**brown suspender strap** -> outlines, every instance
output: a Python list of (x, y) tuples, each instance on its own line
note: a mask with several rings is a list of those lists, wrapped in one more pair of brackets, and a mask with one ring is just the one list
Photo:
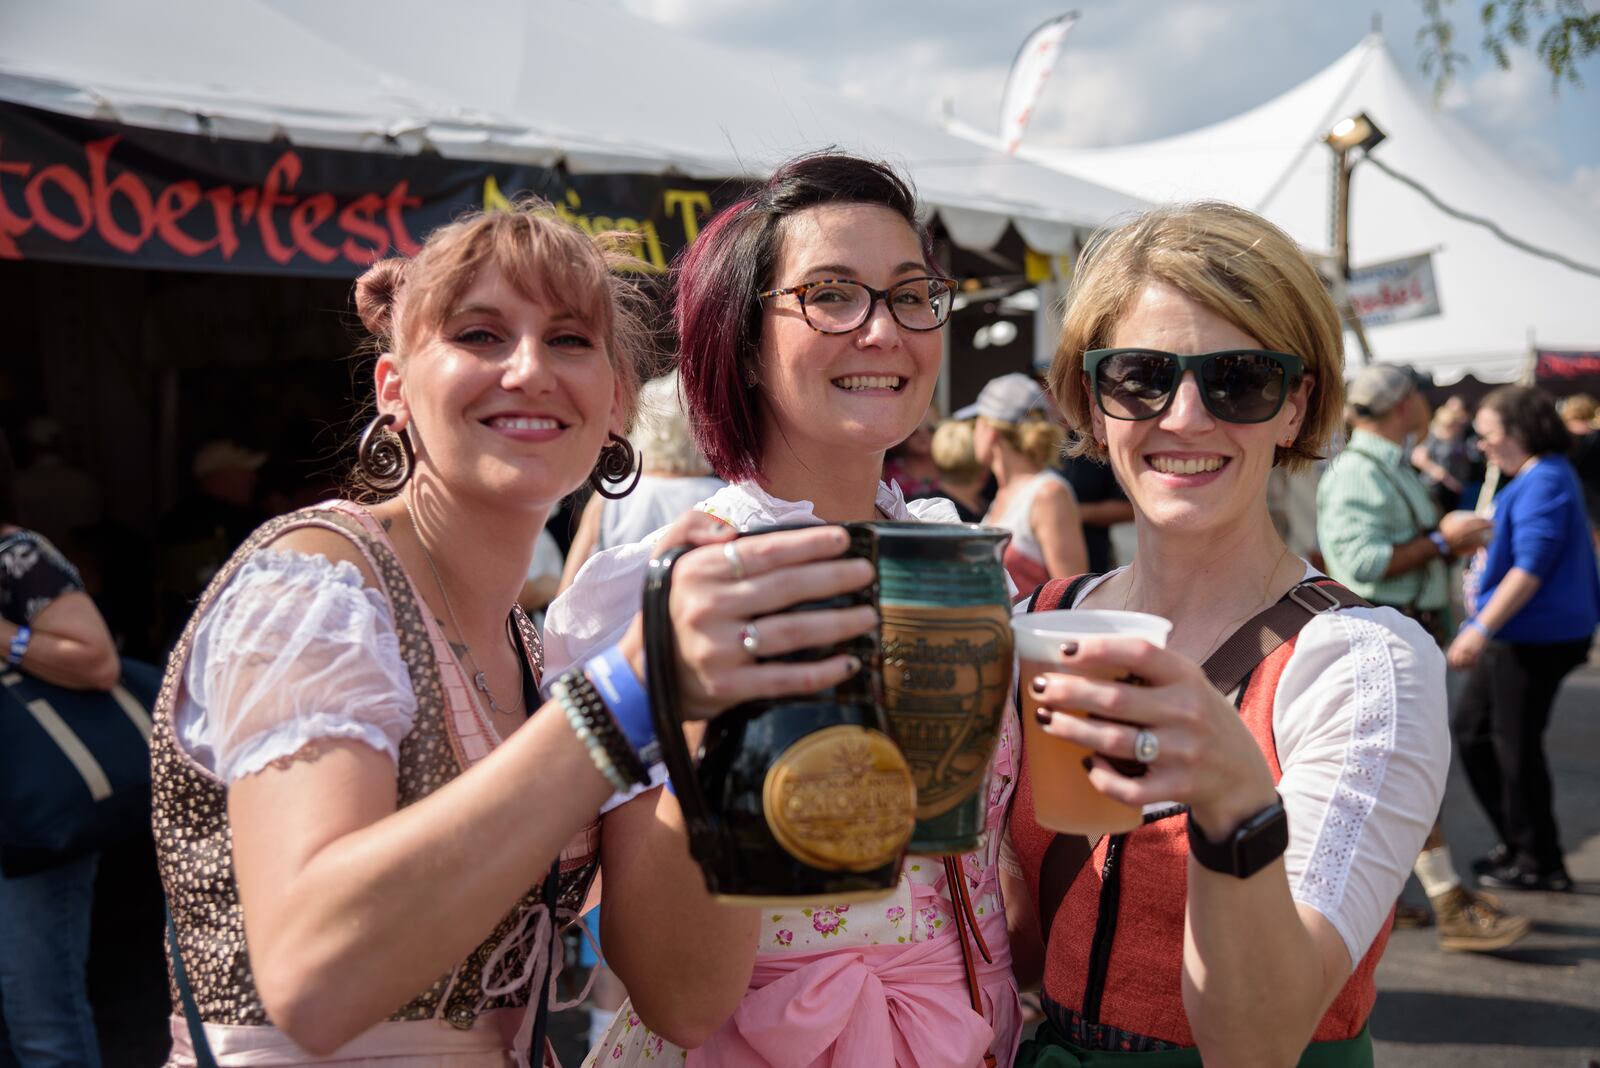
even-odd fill
[(1372, 606), (1368, 602), (1332, 580), (1309, 580), (1291, 588), (1284, 597), (1237, 629), (1203, 664), (1204, 673), (1217, 691), (1225, 695), (1233, 692), (1256, 667), (1281, 646), (1293, 639), (1314, 616), (1343, 608)]
[[(1088, 839), (1081, 835), (1056, 834), (1051, 840), (1041, 861), (1039, 885), (1039, 913), (1041, 938), (1047, 939), (1055, 914), (1077, 874), (1091, 854), (1092, 847)], [(1085, 574), (1072, 579), (1054, 580), (1040, 587), (1033, 596), (1027, 611), (1045, 611), (1071, 607), (1077, 600), (1082, 587), (1100, 576), (1093, 574)], [(1020, 693), (1016, 704), (1020, 714)]]
[[(973, 955), (973, 948), (968, 939), (975, 941), (985, 963), (993, 963), (992, 956), (976, 920), (967, 887), (962, 862), (958, 856), (945, 856), (943, 860), (948, 891), (951, 897), (953, 918), (959, 939), (971, 1007), (980, 1017), (985, 1014), (979, 990), (977, 968)], [(997, 1061), (993, 1053), (986, 1051), (982, 1063), (984, 1068), (996, 1068)]]
[[(1292, 587), (1279, 601), (1238, 628), (1206, 661), (1202, 669), (1216, 690), (1225, 695), (1236, 689), (1267, 657), (1290, 640), (1316, 615), (1348, 607), (1371, 607), (1369, 603), (1330, 579), (1313, 579)], [(1093, 845), (1084, 835), (1058, 834), (1053, 837), (1041, 861), (1038, 906), (1041, 936), (1047, 943), (1055, 915), (1079, 871), (1092, 854)], [(1096, 576), (1080, 576), (1077, 580), (1048, 583), (1036, 592), (1030, 611), (1074, 605), (1080, 585)]]

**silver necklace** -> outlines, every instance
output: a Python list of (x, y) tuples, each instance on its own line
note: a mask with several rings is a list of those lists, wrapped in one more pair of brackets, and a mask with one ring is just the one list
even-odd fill
[(401, 498), (408, 515), (413, 531), (436, 583), (453, 626), (461, 638), (460, 651), (473, 673), (472, 678), (474, 685), (485, 697), (491, 710), (502, 715), (513, 716), (520, 713), (524, 704), (520, 700), (511, 710), (497, 704), (488, 684), (486, 674), (479, 666), (472, 654), (469, 644), (465, 642), (465, 634), (453, 609), (439, 571), (423, 537), (408, 495), (402, 494)]

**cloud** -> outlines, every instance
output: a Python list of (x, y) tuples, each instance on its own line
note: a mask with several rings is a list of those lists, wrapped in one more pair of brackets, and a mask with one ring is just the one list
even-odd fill
[(1484, 134), (1522, 167), (1550, 177), (1558, 177), (1565, 166), (1560, 151), (1543, 133), (1556, 114), (1557, 101), (1550, 92), (1550, 76), (1542, 61), (1531, 49), (1517, 47), (1510, 50), (1511, 67), (1503, 70), (1492, 64), (1474, 77), (1464, 78), (1449, 86), (1439, 105)]
[(1600, 213), (1600, 165), (1580, 165), (1575, 171), (1569, 186), (1570, 191), (1586, 206)]
[[(1016, 49), (1034, 26), (1072, 6), (1083, 11), (1054, 74), (1043, 88), (1027, 137), (1035, 143), (1079, 147), (1124, 143), (1168, 136), (1222, 120), (1278, 96), (1332, 62), (1368, 29), (1369, 12), (1316, 0), (1025, 0), (983, 5), (925, 0), (910, 17), (902, 6), (845, 0), (809, 0), (801, 6), (769, 0), (609, 0), (633, 14), (731, 50), (766, 69), (776, 82), (801, 79), (860, 98), (881, 109), (936, 123), (948, 99), (955, 116), (972, 125), (995, 131), (1005, 78)], [(1592, 149), (1593, 88), (1565, 91), (1559, 103), (1551, 100), (1548, 72), (1530, 49), (1517, 49), (1511, 70), (1503, 72), (1475, 53), (1472, 71), (1452, 88), (1443, 105), (1527, 166), (1565, 183), (1575, 162), (1600, 163)], [(1420, 16), (1416, 0), (1375, 0), (1390, 25), (1389, 44), (1403, 63)]]

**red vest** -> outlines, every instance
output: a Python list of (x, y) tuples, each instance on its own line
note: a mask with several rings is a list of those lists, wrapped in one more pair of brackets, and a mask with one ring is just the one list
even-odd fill
[[(1185, 817), (1176, 815), (1148, 823), (1127, 835), (1117, 862), (1121, 873), (1120, 905), (1113, 929), (1100, 932), (1102, 942), (1109, 938), (1110, 951), (1098, 980), (1101, 993), (1097, 1023), (1187, 1047), (1196, 1045), (1183, 1007), (1181, 977), (1184, 938), (1188, 850)], [(1043, 991), (1057, 1003), (1083, 1013), (1091, 978), (1091, 951), (1096, 939), (1103, 875), (1109, 840), (1102, 837), (1056, 913), (1047, 938)], [(1374, 973), (1388, 939), (1387, 923), (1317, 1026), (1312, 1041), (1342, 1040), (1356, 1036), (1366, 1023), (1376, 997)], [(1242, 717), (1268, 761), (1275, 781), (1281, 778), (1272, 729), (1273, 696), (1296, 643), (1292, 640), (1275, 651), (1250, 675), (1240, 706)], [(1055, 832), (1036, 824), (1028, 761), (1022, 759), (1009, 828), (1027, 883), (1037, 902), (1042, 858)]]

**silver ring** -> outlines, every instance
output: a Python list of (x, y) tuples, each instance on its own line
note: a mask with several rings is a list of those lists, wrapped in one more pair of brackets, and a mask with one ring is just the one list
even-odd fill
[(725, 559), (731, 567), (734, 581), (743, 581), (746, 577), (746, 573), (736, 546), (736, 542), (732, 541), (722, 543), (722, 550)]
[(1160, 747), (1158, 737), (1150, 729), (1140, 729), (1136, 734), (1133, 746), (1133, 755), (1136, 760), (1145, 764), (1153, 763), (1159, 756)]
[(753, 622), (748, 622), (741, 626), (739, 633), (740, 642), (745, 651), (753, 658), (757, 658), (759, 654), (760, 635), (758, 630)]

